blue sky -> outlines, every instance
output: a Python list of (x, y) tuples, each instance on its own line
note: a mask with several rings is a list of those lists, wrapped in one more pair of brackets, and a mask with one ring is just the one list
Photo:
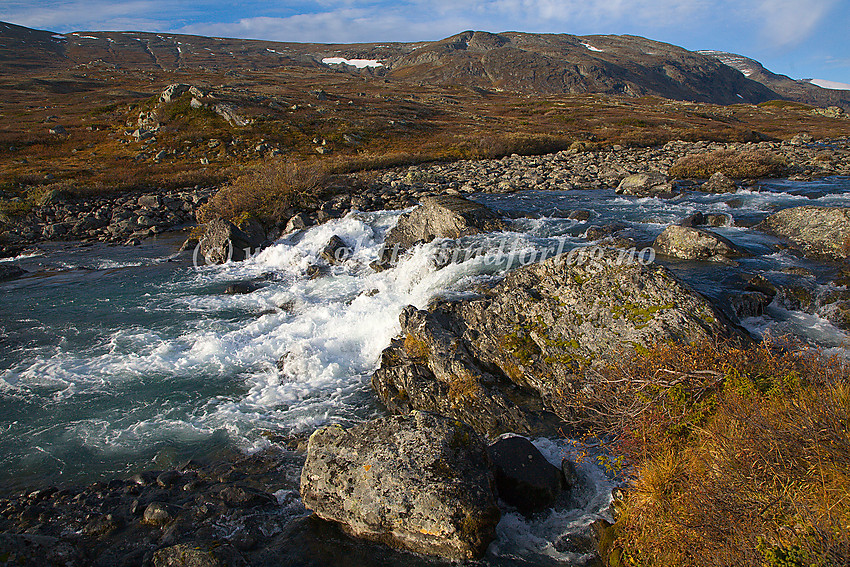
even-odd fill
[(243, 0), (237, 4), (221, 1), (128, 0), (120, 3), (97, 0), (6, 0), (0, 8), (0, 20), (57, 32), (115, 30), (168, 32), (287, 41), (322, 42), (365, 42), (437, 40), (465, 30), (548, 32), (577, 34), (633, 34), (679, 45), (689, 49), (713, 49), (739, 53), (758, 60), (771, 70), (797, 78), (815, 78), (850, 83), (850, 0), (481, 0), (331, 0), (305, 1)]

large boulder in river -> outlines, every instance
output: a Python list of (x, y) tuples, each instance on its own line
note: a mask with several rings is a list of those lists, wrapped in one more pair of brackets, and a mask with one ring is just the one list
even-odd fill
[(204, 233), (199, 242), (199, 251), (208, 264), (219, 264), (229, 261), (243, 261), (262, 247), (265, 239), (262, 229), (256, 221), (248, 221), (244, 226), (244, 230), (230, 222), (219, 219), (215, 219), (206, 224)]
[(664, 196), (672, 194), (673, 189), (671, 184), (665, 176), (659, 173), (638, 173), (626, 177), (620, 181), (615, 193), (635, 196)]
[(700, 260), (721, 261), (729, 258), (743, 255), (743, 251), (727, 239), (711, 231), (690, 227), (675, 225), (670, 225), (656, 239), (653, 244), (653, 248), (660, 253), (672, 257), (689, 260)]
[(400, 318), (403, 334), (385, 350), (379, 367), (371, 383), (390, 411), (401, 413), (412, 409), (437, 407), (444, 413), (464, 420), (480, 432), (489, 435), (544, 426), (550, 413), (569, 418), (574, 394), (584, 386), (586, 368), (627, 356), (637, 348), (664, 341), (689, 342), (738, 336), (738, 332), (710, 302), (660, 266), (646, 266), (630, 260), (622, 251), (609, 250), (604, 257), (575, 261), (578, 256), (564, 255), (512, 271), (499, 285), (481, 291), (477, 298), (457, 301), (437, 300), (427, 312), (408, 307)]
[(393, 416), (364, 423), (347, 430), (337, 426), (322, 428), (311, 435), (301, 476), (301, 495), (305, 506), (324, 519), (337, 522), (351, 535), (384, 543), (429, 555), (438, 555), (455, 561), (480, 558), (495, 535), (495, 527), (501, 517), (494, 496), (494, 481), (483, 440), (466, 424), (432, 413), (414, 412), (405, 417)]
[(396, 225), (389, 233), (385, 241), (385, 248), (398, 247), (403, 250), (409, 248), (419, 242), (428, 242), (436, 238), (457, 238), (468, 235), (505, 229), (504, 224), (499, 215), (483, 205), (458, 196), (448, 195), (424, 197), (416, 209), (401, 216)]
[(828, 207), (802, 206), (782, 210), (769, 216), (755, 227), (760, 230), (787, 239), (807, 256), (818, 258), (827, 258), (841, 260), (850, 257), (850, 207)]

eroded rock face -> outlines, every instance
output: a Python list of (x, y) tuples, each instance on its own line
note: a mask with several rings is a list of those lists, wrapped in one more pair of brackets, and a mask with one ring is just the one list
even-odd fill
[(675, 225), (670, 225), (658, 236), (653, 244), (653, 248), (662, 254), (677, 258), (689, 260), (709, 260), (713, 261), (722, 260), (743, 255), (743, 251), (727, 239), (717, 234), (707, 230)]
[(786, 209), (771, 215), (755, 228), (787, 239), (807, 256), (821, 259), (826, 258), (843, 260), (850, 256), (850, 208), (840, 207), (827, 207), (803, 206)]
[(390, 248), (398, 245), (402, 250), (408, 248), (421, 241), (427, 242), (437, 238), (457, 238), (468, 235), (504, 229), (504, 223), (498, 215), (485, 206), (458, 196), (448, 195), (423, 198), (419, 207), (402, 216), (386, 238), (385, 247)]
[(301, 494), (304, 504), (321, 518), (340, 523), (345, 530), (354, 536), (381, 542), (421, 553), (457, 560), (474, 559), (482, 556), (495, 535), (495, 527), (501, 516), (494, 497), (494, 481), (483, 441), (468, 425), (439, 415), (423, 412), (413, 412), (407, 416), (395, 416), (374, 420), (346, 430), (337, 426), (322, 428), (311, 435), (301, 479)]
[(244, 231), (232, 223), (219, 219), (207, 223), (205, 232), (199, 241), (200, 251), (208, 264), (219, 264), (229, 261), (243, 261), (252, 253), (263, 245), (264, 237), (260, 234), (262, 230), (260, 226), (259, 232), (254, 225), (246, 226), (249, 231)]
[(570, 416), (567, 403), (584, 383), (584, 369), (591, 365), (629, 355), (636, 346), (648, 347), (657, 341), (690, 342), (739, 334), (718, 310), (662, 266), (644, 266), (636, 262), (617, 265), (620, 252), (611, 249), (599, 262), (569, 263), (566, 255), (512, 271), (505, 280), (475, 299), (455, 302), (437, 301), (428, 313), (409, 306), (401, 316), (402, 336), (383, 352), (381, 368), (373, 375), (372, 384), (390, 411), (401, 413), (418, 408), (437, 409), (465, 421), (482, 433), (492, 435), (510, 431), (522, 433), (546, 425), (547, 411), (565, 418)]

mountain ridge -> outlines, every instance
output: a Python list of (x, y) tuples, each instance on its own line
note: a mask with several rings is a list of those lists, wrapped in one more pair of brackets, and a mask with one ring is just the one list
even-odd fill
[[(468, 30), (434, 42), (335, 44), (282, 42), (146, 32), (114, 32), (90, 31), (61, 34), (0, 22), (0, 69), (5, 74), (30, 74), (34, 72), (96, 66), (115, 69), (160, 70), (271, 71), (284, 68), (325, 68), (418, 84), (471, 87), (531, 94), (608, 94), (635, 97), (650, 96), (727, 105), (740, 102), (756, 104), (774, 99), (784, 99), (819, 106), (838, 106), (850, 111), (850, 91), (833, 91), (770, 72), (754, 59), (719, 51), (689, 51), (681, 47), (637, 36), (548, 34), (517, 32), (494, 33)], [(346, 64), (325, 65), (323, 59), (336, 58), (380, 61), (383, 66), (358, 69)]]

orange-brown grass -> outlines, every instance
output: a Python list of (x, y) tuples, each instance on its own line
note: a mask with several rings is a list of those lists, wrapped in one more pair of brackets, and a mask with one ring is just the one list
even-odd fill
[(605, 560), (612, 565), (773, 565), (777, 566), (846, 565), (850, 558), (850, 386), (845, 361), (790, 346), (767, 343), (747, 348), (728, 344), (660, 345), (641, 351), (631, 360), (599, 372), (591, 395), (581, 403), (585, 418), (600, 430), (617, 432), (618, 446), (636, 467), (633, 485), (620, 505), (613, 547), (605, 550)]
[(204, 223), (217, 218), (233, 220), (251, 216), (267, 221), (275, 221), (281, 219), (291, 208), (315, 199), (317, 193), (328, 181), (330, 174), (326, 166), (319, 161), (294, 161), (278, 159), (266, 163), (238, 176), (235, 180), (218, 191), (197, 213), (198, 222)]
[(749, 178), (774, 177), (780, 175), (788, 165), (782, 157), (766, 151), (754, 150), (739, 152), (732, 150), (717, 150), (713, 152), (686, 156), (680, 159), (670, 168), (669, 173), (672, 177), (683, 178), (707, 178), (717, 172), (721, 172), (729, 177), (738, 179)]

